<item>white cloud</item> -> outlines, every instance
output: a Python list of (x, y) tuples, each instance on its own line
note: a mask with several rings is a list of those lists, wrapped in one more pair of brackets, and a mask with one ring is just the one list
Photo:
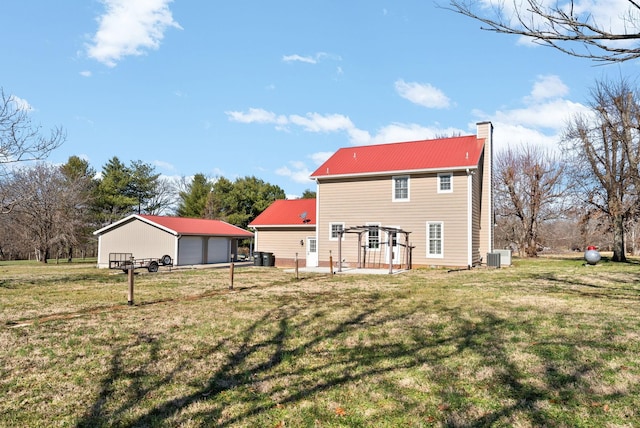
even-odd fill
[(418, 140), (432, 138), (443, 135), (451, 135), (465, 133), (455, 128), (426, 127), (416, 124), (394, 123), (382, 128), (373, 136), (368, 131), (357, 128), (349, 117), (339, 114), (330, 114), (308, 113), (304, 116), (298, 115), (279, 115), (262, 109), (250, 108), (248, 112), (230, 111), (226, 112), (230, 120), (242, 123), (250, 123), (273, 124), (277, 130), (285, 131), (292, 126), (298, 126), (304, 131), (314, 133), (335, 133), (342, 132), (346, 133), (351, 144), (356, 145), (379, 144), (393, 142)]
[(526, 101), (534, 102), (541, 100), (552, 98), (557, 98), (565, 96), (569, 93), (569, 89), (561, 80), (557, 75), (539, 75), (537, 78), (529, 97), (525, 98)]
[(168, 162), (159, 160), (154, 160), (152, 163), (154, 166), (165, 170), (171, 171), (175, 171), (176, 169), (174, 165)]
[(282, 60), (285, 62), (300, 62), (312, 64), (316, 64), (317, 62), (316, 58), (309, 56), (303, 56), (295, 54), (293, 55), (287, 55), (283, 56)]
[(231, 121), (243, 123), (261, 123), (284, 124), (288, 123), (286, 117), (282, 116), (277, 116), (275, 113), (267, 111), (263, 109), (254, 108), (250, 108), (248, 112), (246, 113), (238, 111), (229, 111), (225, 112)]
[(396, 142), (413, 141), (429, 139), (444, 136), (449, 136), (462, 134), (465, 135), (469, 133), (456, 128), (442, 128), (437, 126), (427, 127), (422, 125), (410, 123), (393, 123), (380, 129), (370, 140), (367, 144), (380, 144)]
[(82, 70), (79, 74), (84, 77), (90, 77), (92, 76), (92, 72), (87, 70), (83, 71)]
[(309, 156), (315, 164), (319, 166), (320, 165), (326, 161), (328, 158), (334, 154), (334, 152), (330, 152), (326, 151), (328, 152), (316, 152)]
[(338, 114), (322, 115), (318, 113), (307, 113), (306, 116), (293, 115), (289, 116), (289, 121), (293, 124), (300, 126), (307, 131), (316, 133), (321, 132), (327, 133), (353, 129), (354, 125), (348, 117), (343, 115)]
[(287, 166), (280, 167), (275, 171), (277, 175), (283, 176), (291, 178), (294, 182), (306, 184), (310, 183), (310, 175), (312, 172), (301, 162), (293, 161), (289, 163), (293, 170)]
[(14, 95), (9, 96), (9, 101), (12, 102), (17, 110), (28, 112), (34, 111), (34, 109), (30, 104), (29, 102), (24, 99), (21, 98)]
[(106, 10), (105, 14), (97, 18), (99, 27), (90, 44), (86, 46), (88, 56), (110, 67), (115, 67), (123, 57), (131, 55), (143, 55), (147, 50), (159, 48), (165, 32), (169, 28), (176, 28), (181, 29), (180, 25), (173, 19), (172, 14), (168, 6), (174, 0), (102, 0)]
[(319, 52), (314, 55), (301, 55), (297, 54), (287, 55), (283, 55), (282, 61), (287, 62), (301, 62), (311, 64), (316, 64), (325, 59), (329, 59), (339, 61), (342, 59), (339, 55), (330, 54), (325, 52)]
[[(513, 145), (523, 143), (540, 145), (549, 149), (557, 149), (563, 131), (571, 119), (577, 115), (590, 115), (590, 108), (582, 104), (564, 98), (569, 92), (569, 88), (556, 76), (539, 76), (529, 95), (522, 98), (523, 105), (510, 108), (504, 108), (488, 113), (478, 110), (472, 112), (480, 120), (491, 120), (494, 126), (494, 136), (495, 146), (497, 150)], [(474, 122), (470, 127), (476, 127)]]
[(407, 82), (401, 79), (395, 82), (395, 88), (400, 96), (416, 104), (429, 108), (447, 108), (451, 106), (451, 100), (440, 90), (427, 83)]
[[(549, 148), (556, 148), (562, 133), (570, 119), (577, 114), (588, 114), (590, 110), (586, 105), (566, 99), (570, 89), (558, 76), (546, 75), (537, 77), (529, 93), (521, 98), (521, 102), (514, 106), (508, 106), (489, 112), (475, 110), (471, 113), (476, 119), (465, 129), (437, 124), (426, 126), (422, 124), (397, 122), (391, 123), (372, 132), (358, 128), (349, 117), (341, 114), (331, 114), (309, 113), (305, 115), (280, 115), (261, 109), (252, 108), (247, 112), (227, 112), (229, 119), (237, 122), (271, 124), (278, 130), (286, 130), (293, 127), (298, 127), (304, 131), (314, 133), (346, 133), (351, 144), (360, 145), (431, 139), (443, 136), (475, 134), (476, 121), (490, 120), (494, 124), (496, 148), (505, 147), (510, 144), (530, 143), (542, 145)], [(280, 170), (280, 174), (293, 177), (296, 171), (306, 174), (306, 168), (294, 168), (290, 165)], [(309, 156), (317, 166), (333, 153), (319, 152)]]
[(369, 138), (368, 132), (357, 129), (350, 119), (346, 116), (338, 114), (329, 114), (325, 115), (318, 113), (308, 113), (304, 116), (300, 115), (292, 115), (286, 116), (273, 113), (263, 109), (255, 108), (250, 108), (248, 112), (234, 111), (229, 111), (225, 112), (230, 120), (235, 122), (248, 123), (275, 124), (277, 130), (286, 131), (292, 126), (297, 126), (308, 132), (317, 133), (346, 132), (354, 143), (359, 144), (364, 144)]

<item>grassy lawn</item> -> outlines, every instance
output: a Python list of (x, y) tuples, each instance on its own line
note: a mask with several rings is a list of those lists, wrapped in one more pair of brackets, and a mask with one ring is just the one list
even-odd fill
[(0, 262), (0, 426), (15, 427), (209, 426), (234, 427), (375, 427), (486, 426), (631, 427), (640, 425), (640, 264), (614, 264), (605, 260), (596, 266), (584, 266), (582, 259), (543, 258), (531, 261), (516, 260), (511, 268), (448, 272), (444, 270), (416, 270), (399, 275), (370, 276), (301, 274), (301, 280), (279, 269), (260, 267), (235, 268), (235, 289), (228, 290), (229, 273), (226, 269), (186, 270), (149, 274), (141, 271), (135, 278), (135, 306), (127, 306), (127, 276), (119, 271), (98, 270), (87, 264), (42, 265)]

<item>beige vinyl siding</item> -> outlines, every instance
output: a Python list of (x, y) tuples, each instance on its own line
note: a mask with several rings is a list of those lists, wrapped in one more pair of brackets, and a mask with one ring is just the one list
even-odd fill
[[(438, 193), (438, 181), (436, 173), (410, 175), (409, 190), (409, 201), (393, 201), (392, 187), (392, 175), (378, 177), (358, 178), (335, 180), (324, 180), (319, 183), (318, 246), (320, 263), (326, 265), (331, 250), (334, 262), (338, 261), (338, 241), (329, 241), (329, 224), (343, 222), (346, 227), (361, 226), (371, 223), (378, 223), (383, 226), (396, 226), (410, 232), (410, 244), (414, 246), (413, 257), (413, 265), (439, 265), (466, 266), (468, 258), (467, 178), (466, 171), (454, 172), (452, 181), (453, 193)], [(427, 223), (431, 222), (443, 222), (444, 245), (442, 258), (427, 258)], [(342, 251), (340, 255), (345, 263), (356, 266), (358, 256), (358, 235), (346, 233), (342, 245)], [(381, 232), (381, 241), (386, 241), (386, 237)], [(385, 245), (380, 250), (385, 251)]]
[(100, 236), (101, 243), (98, 264), (99, 267), (108, 267), (109, 253), (132, 253), (134, 257), (138, 259), (147, 258), (159, 258), (165, 255), (169, 255), (174, 259), (176, 237), (170, 233), (166, 231), (148, 224), (136, 219), (133, 220), (108, 231)]
[[(297, 252), (299, 261), (305, 260), (306, 255), (306, 238), (310, 236), (315, 236), (315, 227), (293, 228), (286, 228), (258, 228), (256, 235), (256, 251), (273, 252), (276, 259), (276, 264), (280, 260), (294, 260)], [(299, 244), (302, 240), (303, 245)]]

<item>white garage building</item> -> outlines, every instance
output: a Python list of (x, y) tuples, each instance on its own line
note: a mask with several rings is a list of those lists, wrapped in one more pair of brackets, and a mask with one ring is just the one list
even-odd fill
[(92, 233), (98, 236), (98, 268), (109, 268), (109, 255), (113, 253), (131, 253), (135, 259), (160, 258), (166, 255), (170, 256), (174, 266), (221, 263), (230, 262), (237, 256), (238, 240), (253, 238), (253, 233), (220, 220), (215, 220), (145, 215), (132, 215)]

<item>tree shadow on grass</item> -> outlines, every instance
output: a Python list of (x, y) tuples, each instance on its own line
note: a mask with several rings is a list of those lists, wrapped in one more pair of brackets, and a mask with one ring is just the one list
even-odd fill
[[(273, 410), (276, 405), (293, 405), (327, 391), (363, 382), (374, 382), (394, 373), (429, 368), (433, 371), (434, 393), (444, 406), (431, 412), (437, 420), (448, 426), (487, 426), (508, 421), (515, 413), (524, 413), (531, 424), (537, 426), (556, 425), (556, 415), (539, 407), (541, 403), (567, 403), (580, 393), (580, 380), (585, 374), (600, 368), (599, 363), (582, 361), (576, 350), (580, 343), (558, 338), (558, 342), (536, 343), (527, 350), (545, 362), (537, 382), (532, 382), (514, 358), (506, 335), (515, 329), (533, 333), (537, 328), (532, 322), (503, 319), (489, 312), (474, 315), (474, 319), (480, 316), (481, 321), (471, 321), (466, 310), (455, 308), (444, 311), (451, 324), (447, 326), (414, 326), (411, 320), (416, 311), (430, 311), (429, 304), (425, 302), (401, 310), (387, 311), (391, 301), (379, 301), (356, 308), (338, 322), (321, 330), (324, 309), (299, 316), (300, 301), (292, 306), (291, 299), (248, 324), (240, 335), (221, 339), (215, 344), (201, 351), (198, 356), (181, 362), (160, 379), (149, 383), (147, 371), (159, 357), (159, 339), (140, 334), (133, 345), (146, 347), (145, 364), (131, 371), (123, 360), (124, 346), (114, 348), (109, 372), (101, 382), (101, 389), (92, 406), (78, 423), (77, 427), (122, 426), (160, 426), (188, 411), (190, 420), (202, 426), (230, 426)], [(477, 358), (481, 367), (494, 367), (496, 374), (485, 387), (502, 399), (490, 410), (478, 415), (464, 390), (465, 378), (446, 368), (467, 354)], [(149, 396), (186, 375), (194, 364), (210, 360), (215, 367), (207, 378), (192, 392), (163, 401), (147, 409), (145, 403)], [(386, 325), (403, 325), (410, 325), (405, 330), (407, 337), (388, 337), (384, 343), (343, 342), (360, 331), (383, 332)], [(206, 406), (206, 410), (187, 409), (197, 403), (215, 404), (228, 391), (243, 397), (246, 405), (232, 415), (223, 415), (222, 405)], [(331, 356), (313, 364), (303, 365), (295, 362), (318, 352), (330, 343), (341, 345), (330, 350)], [(252, 391), (258, 383), (276, 382), (263, 398), (239, 390)], [(419, 403), (413, 401), (401, 410), (392, 411), (387, 418), (402, 420), (401, 412), (418, 412)], [(389, 395), (401, 398), (402, 390), (390, 382)], [(127, 382), (126, 399), (122, 405), (120, 399), (123, 380)], [(301, 339), (296, 332), (308, 330), (318, 331)], [(128, 415), (134, 410), (139, 413), (142, 407), (144, 412), (132, 419)], [(288, 378), (287, 386), (282, 385), (282, 375)]]
[(640, 272), (626, 275), (626, 279), (622, 280), (619, 279), (611, 280), (611, 284), (603, 285), (590, 281), (591, 276), (569, 277), (560, 277), (554, 273), (537, 274), (533, 276), (534, 279), (547, 281), (557, 286), (559, 291), (563, 293), (574, 294), (578, 294), (585, 297), (608, 299), (640, 301)]

